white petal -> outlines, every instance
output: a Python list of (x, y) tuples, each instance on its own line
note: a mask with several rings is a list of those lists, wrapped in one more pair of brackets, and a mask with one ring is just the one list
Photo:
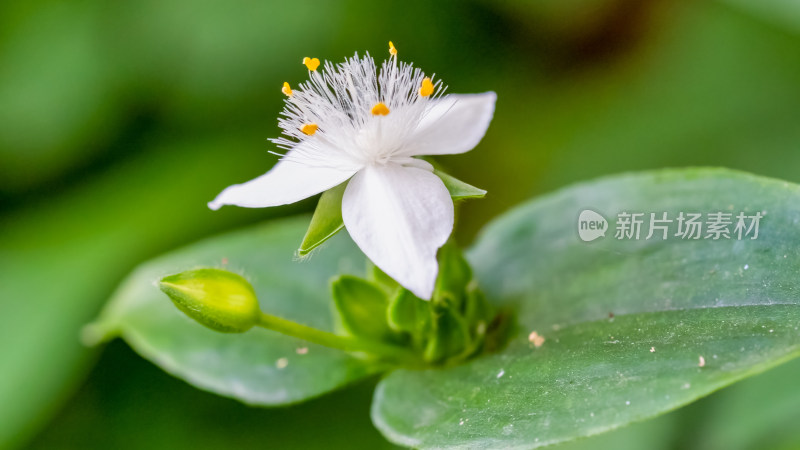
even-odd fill
[(480, 141), (486, 132), (494, 113), (496, 95), (493, 91), (480, 94), (451, 94), (439, 99), (433, 100), (431, 105), (420, 122), (417, 129), (411, 137), (403, 154), (410, 156), (423, 155), (453, 154), (464, 153), (474, 148)]
[(293, 203), (327, 190), (347, 180), (356, 172), (358, 168), (349, 164), (334, 165), (320, 161), (313, 161), (303, 162), (306, 158), (293, 158), (293, 153), (297, 150), (292, 150), (267, 173), (245, 183), (230, 186), (222, 191), (213, 201), (208, 203), (209, 208), (216, 210), (225, 205), (233, 205), (252, 208), (277, 206)]
[(344, 223), (352, 238), (371, 261), (386, 273), (420, 298), (431, 299), (438, 270), (436, 252), (447, 240), (453, 228), (454, 208), (449, 193), (441, 180), (428, 170), (391, 164), (383, 166), (367, 166), (356, 174), (349, 183), (344, 194), (342, 208)]

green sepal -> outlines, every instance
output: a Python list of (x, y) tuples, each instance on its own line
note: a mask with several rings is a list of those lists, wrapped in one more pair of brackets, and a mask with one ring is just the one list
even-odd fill
[(323, 193), (318, 203), (306, 233), (298, 251), (299, 256), (305, 256), (340, 231), (344, 226), (341, 209), (343, 195), (348, 182), (345, 182)]
[(433, 173), (442, 180), (449, 192), (453, 200), (476, 198), (482, 198), (486, 195), (487, 191), (475, 187), (457, 179), (448, 174), (437, 169), (435, 169)]
[(460, 311), (463, 306), (466, 288), (472, 279), (472, 272), (469, 264), (463, 256), (457, 245), (451, 240), (439, 249), (438, 255), (439, 267), (439, 273), (437, 278), (433, 296), (433, 302), (439, 305), (451, 307)]
[(395, 294), (391, 299), (389, 304), (387, 321), (390, 327), (395, 330), (401, 332), (409, 332), (416, 341), (423, 337), (430, 327), (431, 319), (430, 305), (429, 302), (422, 300), (406, 289), (398, 289)]
[(225, 270), (213, 268), (200, 268), (165, 277), (158, 282), (159, 288), (171, 299), (178, 309), (199, 323), (216, 331), (228, 333), (243, 333), (258, 323), (261, 312), (256, 295), (250, 283), (240, 275)]
[(361, 337), (374, 340), (395, 341), (397, 336), (387, 323), (388, 298), (385, 292), (370, 282), (354, 276), (342, 275), (332, 281), (332, 294), (338, 321), (337, 325), (343, 332), (356, 337)]
[(433, 329), (423, 354), (424, 359), (431, 363), (439, 362), (449, 357), (457, 356), (463, 353), (469, 342), (469, 336), (467, 328), (464, 322), (454, 314), (453, 309), (442, 309), (438, 312), (433, 324)]
[(474, 324), (482, 322), (487, 325), (495, 316), (495, 312), (493, 307), (488, 301), (483, 293), (478, 287), (477, 283), (474, 280), (468, 284), (466, 291), (466, 302), (464, 310), (464, 316), (467, 323)]

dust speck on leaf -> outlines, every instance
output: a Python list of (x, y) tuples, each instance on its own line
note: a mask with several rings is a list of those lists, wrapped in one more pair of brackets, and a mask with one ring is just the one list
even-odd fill
[(304, 355), (308, 353), (308, 347), (302, 347), (296, 349), (296, 353), (299, 355)]
[(283, 369), (288, 366), (289, 363), (288, 358), (282, 357), (284, 358), (279, 358), (276, 362), (276, 367), (279, 369)]
[(698, 368), (699, 367), (704, 367), (706, 363), (705, 358), (703, 356), (699, 356)]
[(545, 338), (537, 333), (536, 331), (532, 331), (529, 335), (528, 338), (529, 342), (536, 348), (537, 348), (541, 347), (544, 343), (545, 342)]

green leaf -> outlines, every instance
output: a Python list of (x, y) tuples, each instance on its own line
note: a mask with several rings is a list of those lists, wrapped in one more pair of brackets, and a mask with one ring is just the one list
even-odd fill
[(368, 338), (376, 340), (390, 340), (394, 334), (387, 322), (387, 316), (388, 300), (386, 295), (380, 288), (365, 280), (354, 276), (340, 276), (332, 282), (332, 295), (340, 323), (344, 331), (354, 336)]
[(474, 198), (483, 198), (487, 192), (487, 191), (477, 188), (453, 177), (435, 168), (434, 174), (438, 176), (443, 182), (454, 200)]
[[(687, 169), (618, 176), (575, 186), (524, 205), (491, 224), (468, 255), (481, 287), (493, 305), (516, 308), (519, 328), (506, 349), (476, 359), (466, 364), (441, 370), (394, 372), (380, 383), (373, 405), (373, 421), (392, 442), (421, 448), (442, 447), (496, 448), (541, 446), (592, 435), (675, 409), (741, 379), (800, 355), (800, 263), (796, 250), (800, 242), (800, 186), (789, 183), (721, 169)], [(582, 242), (577, 234), (579, 212), (588, 208), (603, 213), (612, 229), (618, 212), (667, 212), (673, 219), (680, 212), (763, 212), (758, 239), (685, 240), (672, 236), (668, 240), (652, 239), (615, 240), (613, 233), (592, 242)], [(527, 337), (534, 330), (546, 340), (538, 349)]]
[(100, 320), (90, 328), (104, 335), (120, 335), (139, 353), (166, 371), (202, 389), (255, 405), (279, 405), (297, 402), (322, 394), (369, 375), (379, 369), (343, 352), (312, 344), (257, 327), (243, 334), (229, 335), (209, 330), (185, 316), (159, 290), (153, 281), (193, 266), (220, 266), (246, 275), (256, 292), (262, 311), (324, 330), (333, 331), (328, 280), (338, 272), (363, 272), (363, 256), (348, 238), (331, 241), (331, 250), (303, 263), (291, 261), (295, 243), (300, 237), (309, 218), (302, 216), (215, 237), (164, 256), (140, 267), (127, 279), (107, 306)]
[(300, 256), (305, 256), (318, 247), (337, 233), (344, 228), (341, 210), (342, 199), (347, 183), (345, 182), (322, 194), (302, 242), (298, 251)]

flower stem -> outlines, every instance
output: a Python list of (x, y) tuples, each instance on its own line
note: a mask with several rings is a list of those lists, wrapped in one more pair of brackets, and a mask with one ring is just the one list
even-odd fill
[(412, 365), (419, 365), (423, 363), (419, 356), (410, 350), (399, 346), (372, 341), (361, 340), (353, 337), (337, 335), (272, 315), (261, 313), (258, 326), (313, 343), (349, 352), (361, 352)]

